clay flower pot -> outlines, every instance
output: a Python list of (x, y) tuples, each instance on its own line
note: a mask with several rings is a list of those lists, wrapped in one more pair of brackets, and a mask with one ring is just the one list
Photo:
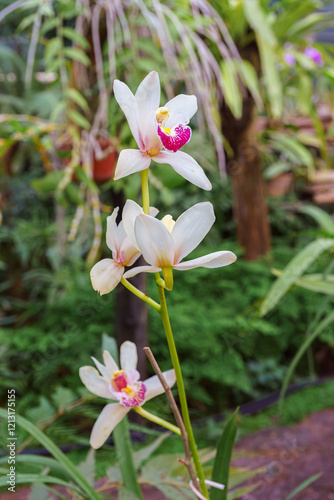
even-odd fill
[(117, 158), (117, 154), (115, 149), (114, 149), (110, 140), (105, 138), (98, 138), (97, 140), (102, 151), (103, 152), (108, 149), (111, 151), (106, 153), (106, 156), (102, 155), (102, 158), (98, 158), (97, 152), (94, 153), (93, 164), (93, 178), (95, 182), (100, 183), (105, 182), (113, 177), (114, 172)]

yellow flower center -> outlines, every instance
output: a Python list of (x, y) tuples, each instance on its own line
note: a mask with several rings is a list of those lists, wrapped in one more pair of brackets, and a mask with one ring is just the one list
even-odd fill
[(169, 112), (168, 108), (164, 107), (159, 107), (155, 112), (157, 122), (162, 126), (168, 121), (169, 117)]
[(171, 233), (175, 224), (175, 222), (172, 217), (172, 216), (168, 214), (169, 215), (164, 216), (161, 221), (163, 223), (170, 233)]

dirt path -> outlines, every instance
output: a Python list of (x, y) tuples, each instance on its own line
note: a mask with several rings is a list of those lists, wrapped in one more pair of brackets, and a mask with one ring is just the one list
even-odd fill
[[(323, 475), (305, 490), (294, 497), (294, 500), (334, 500), (334, 409), (328, 409), (310, 415), (301, 422), (290, 427), (281, 426), (274, 429), (264, 429), (243, 438), (239, 442), (236, 447), (238, 458), (232, 461), (234, 466), (253, 468), (261, 466), (266, 468), (266, 472), (261, 476), (249, 482), (260, 483), (259, 487), (250, 494), (243, 496), (241, 500), (284, 500), (293, 489), (306, 479), (321, 471)], [(26, 500), (30, 497), (26, 488), (22, 488), (15, 493), (0, 494), (0, 500)], [(164, 496), (160, 493), (145, 486), (145, 500), (164, 500)]]
[(252, 480), (254, 483), (260, 481), (260, 486), (250, 494), (243, 496), (241, 500), (284, 500), (301, 482), (319, 472), (323, 475), (302, 492), (295, 496), (293, 500), (334, 500), (334, 409), (328, 409), (312, 414), (299, 423), (289, 427), (282, 426), (274, 429), (264, 429), (241, 439), (235, 450), (240, 453), (247, 453), (247, 457), (237, 458), (232, 465), (250, 467), (266, 466), (266, 472), (260, 479)]

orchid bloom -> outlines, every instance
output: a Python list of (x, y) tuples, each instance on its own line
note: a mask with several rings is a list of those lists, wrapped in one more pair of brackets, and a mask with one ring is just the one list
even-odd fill
[(171, 290), (173, 281), (172, 269), (183, 271), (199, 267), (214, 268), (225, 266), (233, 263), (236, 259), (235, 254), (229, 251), (219, 251), (194, 259), (184, 262), (180, 261), (198, 246), (211, 228), (215, 220), (212, 204), (208, 202), (198, 203), (186, 211), (175, 221), (168, 214), (160, 221), (148, 215), (141, 213), (141, 209), (134, 201), (128, 200), (123, 210), (124, 229), (132, 242), (141, 252), (149, 266), (139, 266), (128, 271), (124, 274), (124, 278), (129, 278), (141, 272), (157, 272), (162, 271), (167, 288)]
[(189, 155), (178, 150), (191, 139), (191, 129), (187, 125), (197, 110), (197, 100), (195, 96), (181, 94), (172, 99), (160, 108), (160, 85), (158, 73), (152, 70), (141, 83), (134, 96), (126, 84), (118, 80), (114, 81), (114, 91), (115, 97), (126, 117), (133, 135), (140, 150), (128, 149), (121, 151), (116, 167), (114, 179), (119, 179), (133, 173), (145, 170), (149, 167), (152, 159), (158, 163), (167, 163), (179, 174), (192, 183), (201, 188), (209, 191), (212, 187), (201, 166)]
[(138, 248), (134, 246), (125, 233), (122, 221), (117, 227), (116, 218), (119, 210), (118, 206), (107, 219), (107, 224), (106, 239), (107, 245), (112, 252), (112, 259), (108, 258), (103, 259), (93, 266), (90, 273), (91, 280), (93, 288), (102, 295), (106, 294), (113, 290), (121, 280), (125, 266), (130, 266), (140, 257), (140, 252)]
[[(88, 390), (97, 396), (116, 401), (108, 404), (104, 407), (93, 427), (90, 440), (91, 446), (96, 449), (100, 448), (105, 442), (115, 427), (125, 416), (132, 408), (141, 406), (147, 401), (158, 395), (162, 394), (164, 390), (157, 376), (152, 377), (143, 382), (140, 379), (140, 373), (136, 370), (138, 357), (136, 345), (132, 342), (126, 340), (120, 347), (120, 369), (108, 351), (103, 352), (104, 365), (94, 358), (92, 358), (98, 370), (91, 366), (84, 366), (80, 368), (79, 373), (81, 380)], [(176, 381), (174, 369), (162, 373), (170, 388)]]
[(307, 46), (304, 51), (304, 55), (308, 57), (309, 59), (313, 60), (316, 65), (318, 65), (318, 66), (323, 64), (323, 60), (321, 52), (319, 50), (312, 46)]

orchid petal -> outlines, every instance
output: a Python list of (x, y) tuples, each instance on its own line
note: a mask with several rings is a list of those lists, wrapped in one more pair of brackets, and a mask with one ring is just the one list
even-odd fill
[(130, 408), (123, 406), (118, 403), (113, 403), (105, 406), (102, 411), (95, 423), (91, 433), (90, 442), (92, 448), (97, 449), (101, 447), (105, 442), (108, 438), (113, 430), (116, 426), (125, 416), (130, 410)]
[(164, 126), (171, 129), (176, 126), (180, 124), (184, 125), (189, 123), (190, 119), (196, 112), (198, 108), (197, 104), (197, 100), (196, 96), (192, 95), (188, 95), (180, 94), (172, 99), (166, 103), (164, 107), (168, 108), (170, 117)]
[[(144, 214), (143, 210), (137, 203), (132, 200), (127, 200), (124, 206), (122, 215), (122, 219), (124, 226), (125, 231), (134, 246), (138, 248), (138, 244), (136, 240), (134, 226), (135, 228), (135, 220), (138, 215)], [(154, 207), (149, 207), (149, 216), (155, 217), (159, 211)]]
[(112, 259), (103, 259), (93, 266), (90, 273), (90, 276), (93, 288), (97, 291), (102, 295), (106, 294), (113, 290), (121, 280), (124, 271), (124, 267), (119, 265), (117, 262)]
[(176, 221), (171, 234), (175, 247), (175, 263), (179, 262), (193, 250), (196, 248), (210, 230), (215, 220), (212, 203), (204, 202), (195, 205), (184, 212)]
[(211, 190), (212, 186), (209, 180), (206, 176), (202, 168), (191, 156), (185, 153), (180, 151), (174, 152), (165, 151), (161, 151), (158, 155), (154, 156), (154, 160), (158, 163), (166, 163), (172, 166), (175, 171), (187, 180), (197, 186), (205, 190)]
[(209, 254), (205, 255), (205, 256), (180, 263), (174, 266), (175, 269), (182, 271), (196, 268), (200, 267), (211, 268), (216, 268), (226, 266), (231, 264), (236, 261), (237, 258), (233, 252), (227, 251), (219, 251)]
[(107, 381), (102, 377), (100, 376), (98, 372), (94, 367), (90, 366), (84, 366), (79, 369), (79, 375), (81, 380), (88, 390), (97, 396), (109, 399), (113, 399), (113, 398), (109, 390)]
[[(145, 398), (145, 402), (163, 393), (164, 389), (161, 383), (156, 375), (143, 382), (146, 388)], [(176, 378), (174, 369), (170, 370), (162, 373), (169, 387), (171, 387), (176, 383)]]
[(143, 147), (142, 146), (142, 142), (140, 138), (140, 124), (138, 112), (138, 108), (137, 103), (135, 97), (127, 85), (119, 80), (115, 80), (113, 86), (114, 93), (116, 100), (120, 106), (127, 119), (132, 134), (136, 141), (139, 148)]
[(127, 279), (131, 278), (131, 277), (135, 276), (140, 273), (144, 272), (153, 273), (159, 272), (161, 271), (161, 267), (149, 266), (139, 266), (129, 270), (124, 273), (124, 278)]
[(117, 232), (117, 227), (116, 218), (118, 214), (119, 208), (120, 207), (116, 207), (113, 211), (111, 215), (107, 217), (107, 222), (106, 241), (107, 245), (111, 251), (116, 252), (117, 248), (117, 240), (116, 236)]
[(157, 126), (155, 112), (160, 104), (160, 85), (159, 76), (156, 71), (151, 71), (140, 84), (136, 92), (135, 96), (137, 107), (138, 117), (141, 137), (144, 147), (140, 146), (140, 148), (145, 150), (156, 149), (159, 151), (161, 148), (161, 143), (157, 134)]
[(136, 240), (134, 228), (136, 219), (138, 215), (140, 215), (144, 213), (141, 207), (137, 203), (132, 200), (127, 200), (124, 206), (122, 215), (122, 219), (124, 226), (125, 231), (127, 235), (133, 244), (138, 248), (138, 244)]
[(133, 264), (139, 257), (140, 253), (137, 247), (133, 245), (132, 241), (130, 239), (126, 234), (124, 227), (123, 220), (119, 225), (118, 229), (122, 236), (118, 250), (117, 257), (113, 255), (114, 259), (121, 264), (125, 266), (129, 266)]
[(129, 149), (125, 149), (120, 152), (118, 160), (115, 171), (114, 180), (117, 180), (133, 173), (139, 172), (145, 170), (149, 167), (151, 161), (151, 157), (139, 150)]
[(174, 245), (171, 235), (168, 230), (162, 222), (154, 218), (144, 214), (137, 216), (135, 223), (135, 237), (145, 261), (155, 267), (173, 266), (174, 261)]
[(92, 356), (91, 358), (94, 362), (102, 377), (108, 381), (108, 384), (110, 378), (109, 373), (106, 367), (106, 366), (99, 362), (96, 358)]
[(109, 374), (110, 378), (113, 376), (114, 372), (119, 370), (119, 368), (117, 364), (113, 358), (107, 350), (104, 350), (103, 353), (103, 358), (104, 362)]
[(137, 366), (138, 358), (137, 349), (136, 344), (130, 341), (126, 341), (121, 345), (120, 350), (120, 363), (121, 369), (125, 371), (126, 372), (130, 370), (135, 370)]

